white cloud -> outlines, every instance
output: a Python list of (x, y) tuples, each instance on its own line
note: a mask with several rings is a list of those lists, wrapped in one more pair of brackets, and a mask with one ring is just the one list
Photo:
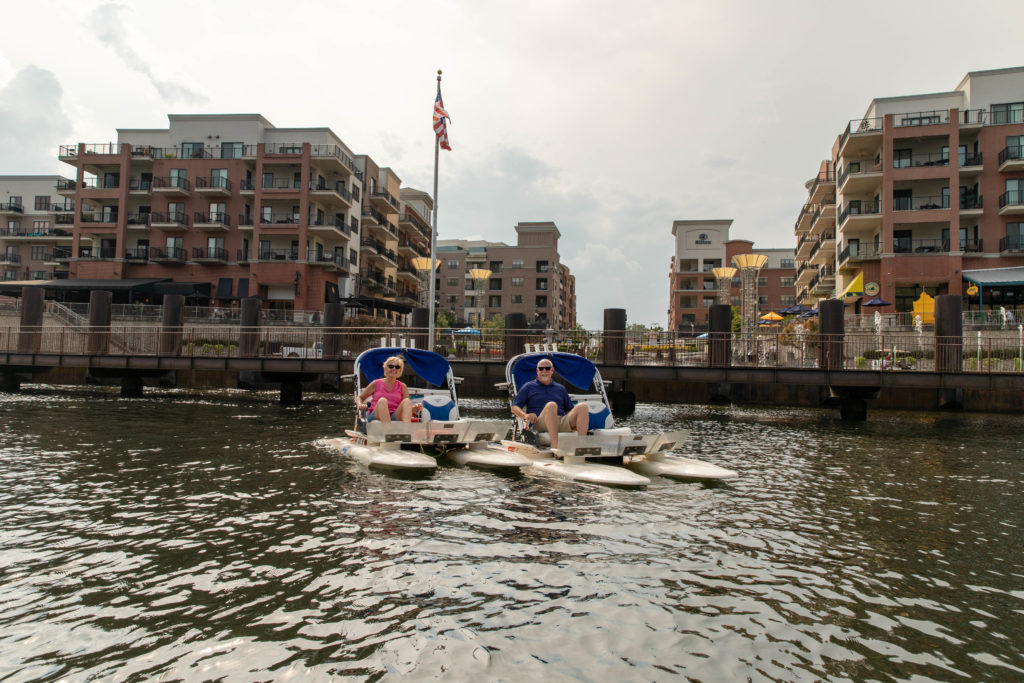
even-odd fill
[(54, 74), (49, 71), (31, 65), (21, 68), (0, 92), (0, 149), (4, 150), (0, 158), (0, 173), (13, 175), (26, 174), (48, 174), (62, 172), (61, 165), (56, 158), (56, 152), (62, 143), (68, 143), (67, 137), (71, 131), (71, 122), (62, 109), (62, 88)]

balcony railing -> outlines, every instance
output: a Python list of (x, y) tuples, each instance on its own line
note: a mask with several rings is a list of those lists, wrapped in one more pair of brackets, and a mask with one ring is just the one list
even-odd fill
[(120, 186), (119, 177), (104, 178), (100, 178), (85, 178), (82, 182), (80, 186), (81, 189), (118, 189)]
[(880, 258), (881, 254), (881, 249), (872, 245), (865, 245), (857, 243), (847, 243), (841, 251), (838, 260), (840, 266), (849, 260), (871, 260)]
[(125, 252), (125, 260), (139, 260), (143, 261), (148, 260), (149, 254), (149, 246), (137, 246), (135, 247), (127, 248)]
[(864, 215), (876, 215), (881, 213), (881, 202), (876, 200), (851, 200), (844, 205), (839, 217), (838, 224), (842, 225), (847, 218), (851, 216)]
[(880, 132), (883, 126), (884, 117), (876, 117), (872, 118), (851, 119), (841, 135), (840, 144), (840, 150), (852, 134), (860, 134)]
[(949, 123), (949, 110), (933, 110), (927, 111), (893, 114), (894, 123), (894, 127), (908, 127), (929, 125), (944, 124)]
[(214, 189), (227, 191), (231, 191), (231, 182), (228, 178), (219, 176), (203, 177), (201, 176), (196, 179), (195, 187), (198, 189)]
[(999, 200), (999, 208), (1001, 209), (1008, 206), (1013, 206), (1024, 205), (1024, 191), (1018, 190), (1010, 190), (1000, 195)]
[(152, 179), (150, 178), (145, 179), (137, 178), (131, 178), (129, 181), (129, 191), (137, 191), (148, 192), (152, 190)]
[(298, 215), (292, 214), (281, 214), (268, 213), (260, 215), (260, 222), (263, 224), (276, 224), (285, 225), (298, 224), (300, 221)]
[(300, 181), (293, 178), (279, 177), (269, 177), (263, 179), (261, 185), (262, 189), (279, 190), (297, 190), (301, 188)]
[(979, 195), (966, 195), (960, 198), (959, 208), (962, 210), (983, 209), (983, 196)]
[(185, 249), (180, 247), (149, 247), (149, 256), (150, 260), (164, 260), (180, 262), (185, 262), (187, 255)]
[(959, 161), (961, 168), (965, 167), (980, 166), (983, 164), (983, 152), (978, 152), (976, 153), (961, 153), (959, 156)]
[(1024, 158), (1024, 146), (1020, 145), (1011, 145), (1003, 149), (998, 156), (998, 163), (1001, 165), (1007, 161), (1014, 160), (1019, 160)]
[(986, 124), (988, 120), (989, 116), (988, 110), (982, 109), (976, 109), (972, 110), (961, 110), (959, 113), (959, 123), (969, 125)]
[(190, 191), (192, 186), (190, 181), (186, 178), (182, 177), (153, 177), (153, 188), (158, 189), (176, 189), (186, 191)]
[(189, 226), (189, 219), (187, 215), (184, 211), (176, 211), (172, 212), (152, 212), (150, 215), (150, 224), (177, 224), (185, 226)]
[(0, 203), (0, 211), (12, 212), (21, 214), (25, 212), (22, 204), (17, 203), (13, 203), (9, 202), (7, 203)]
[(299, 257), (298, 251), (290, 249), (260, 249), (258, 256), (259, 260), (264, 261), (297, 261)]
[(312, 264), (323, 265), (332, 264), (343, 269), (347, 269), (350, 265), (348, 260), (343, 256), (330, 253), (317, 253), (314, 249), (309, 249), (307, 255), (307, 261)]
[(942, 195), (926, 195), (928, 196), (904, 197), (896, 197), (893, 201), (893, 211), (928, 210), (949, 209), (949, 201), (948, 196)]
[(211, 260), (228, 261), (228, 253), (226, 249), (213, 247), (209, 248), (193, 247), (192, 252), (192, 256), (193, 260)]
[(945, 253), (949, 252), (950, 243), (948, 239), (929, 238), (927, 239), (916, 239), (894, 238), (893, 245), (893, 252), (898, 254), (903, 253)]
[(316, 180), (311, 180), (309, 184), (310, 191), (317, 192), (333, 192), (341, 196), (347, 201), (352, 202), (352, 196), (343, 182), (337, 181), (333, 186), (326, 182), (320, 182)]
[(194, 224), (221, 224), (226, 226), (230, 226), (230, 215), (225, 212), (217, 212), (195, 212), (194, 217)]
[(127, 224), (132, 225), (144, 225), (148, 226), (150, 223), (152, 213), (136, 213), (127, 215)]
[(245, 226), (250, 226), (250, 227), (254, 225), (254, 216), (250, 214), (239, 214), (238, 220), (238, 224), (240, 227)]
[(821, 235), (820, 241), (816, 242), (812, 248), (808, 258), (813, 259), (815, 255), (821, 248), (823, 244), (827, 241), (834, 240), (835, 236), (834, 233), (828, 232)]
[(343, 217), (339, 216), (319, 216), (310, 218), (309, 227), (332, 227), (346, 234), (350, 234), (350, 230)]
[(339, 146), (335, 145), (322, 144), (320, 145), (311, 145), (311, 157), (315, 159), (322, 158), (333, 158), (337, 159), (352, 172), (357, 174), (362, 177), (351, 157)]
[(80, 217), (80, 222), (83, 224), (103, 224), (116, 223), (118, 219), (118, 214), (115, 212), (83, 212)]
[(16, 264), (21, 263), (21, 258), (19, 254), (11, 252), (4, 253), (0, 253), (0, 262), (8, 263), (12, 263)]
[(905, 156), (893, 159), (893, 168), (897, 169), (915, 167), (931, 167), (935, 166), (944, 167), (949, 165), (949, 161), (948, 154), (940, 152), (934, 152), (930, 153), (922, 153), (912, 154), (908, 157)]
[(999, 246), (1000, 252), (1017, 251), (1024, 251), (1024, 236), (1018, 235), (1007, 236), (1000, 239)]
[(981, 239), (973, 240), (961, 239), (959, 243), (960, 249), (963, 252), (972, 252), (981, 253), (983, 250), (983, 240)]

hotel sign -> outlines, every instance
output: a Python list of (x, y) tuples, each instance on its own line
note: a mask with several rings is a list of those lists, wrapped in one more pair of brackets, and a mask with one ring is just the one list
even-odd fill
[(705, 233), (700, 233), (695, 241), (695, 245), (711, 245), (712, 243), (707, 234)]

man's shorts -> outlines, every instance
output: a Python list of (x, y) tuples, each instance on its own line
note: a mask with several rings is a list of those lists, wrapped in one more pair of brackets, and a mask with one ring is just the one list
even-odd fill
[[(575, 431), (570, 425), (570, 421), (567, 413), (559, 417), (558, 428), (558, 432), (570, 432)], [(538, 420), (536, 424), (536, 432), (547, 432), (546, 426), (542, 421)]]

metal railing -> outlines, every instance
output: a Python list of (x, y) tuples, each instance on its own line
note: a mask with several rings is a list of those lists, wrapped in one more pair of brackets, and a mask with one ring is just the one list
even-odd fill
[(1014, 160), (1021, 160), (1024, 156), (1024, 146), (1020, 145), (1012, 145), (1006, 147), (999, 153), (998, 158), (999, 164), (1001, 165), (1007, 161)]
[(176, 189), (186, 191), (191, 191), (192, 184), (187, 178), (181, 177), (153, 177), (153, 189)]
[(1024, 191), (1020, 190), (1010, 190), (1000, 195), (999, 200), (999, 208), (1001, 209), (1010, 206), (1024, 205)]
[(196, 189), (214, 189), (230, 191), (232, 186), (231, 182), (227, 177), (215, 176), (207, 177), (201, 176), (196, 178), (195, 185)]
[(211, 248), (193, 247), (192, 252), (192, 256), (193, 260), (209, 260), (228, 261), (228, 253), (226, 249), (222, 248)]
[(949, 209), (949, 197), (945, 195), (927, 195), (925, 196), (901, 197), (895, 197), (893, 200), (893, 211), (928, 210)]

